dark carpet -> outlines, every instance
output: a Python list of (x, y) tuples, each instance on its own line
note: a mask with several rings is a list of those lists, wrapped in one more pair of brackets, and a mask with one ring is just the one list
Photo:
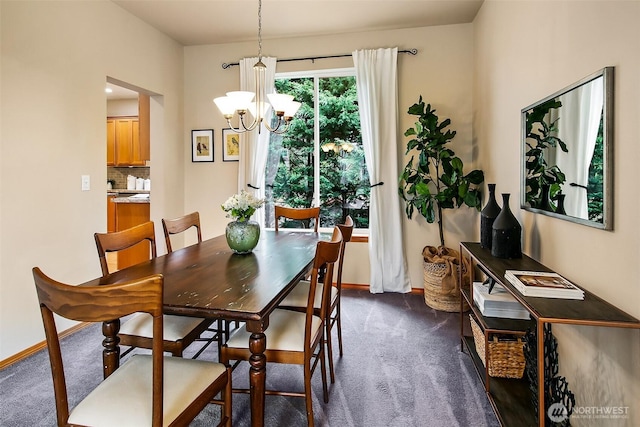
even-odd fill
[[(401, 294), (370, 294), (367, 290), (343, 290), (342, 316), (344, 355), (341, 359), (337, 353), (337, 339), (334, 338), (336, 382), (329, 387), (329, 404), (323, 402), (319, 368), (315, 373), (313, 380), (315, 424), (319, 426), (345, 427), (476, 426), (499, 426), (469, 356), (459, 351), (459, 314), (439, 312), (426, 306), (421, 295)], [(46, 349), (0, 372), (0, 425), (6, 427), (21, 426), (55, 426), (56, 420), (53, 391), (48, 356)], [(64, 339), (62, 345), (71, 408), (102, 379), (101, 359), (102, 337), (99, 324), (84, 329)], [(266, 396), (265, 426), (306, 426), (304, 398)], [(303, 391), (302, 367), (272, 364), (267, 366), (267, 388)], [(233, 394), (233, 426), (250, 426), (249, 395)], [(214, 426), (219, 416), (219, 406), (210, 405), (190, 426)], [(234, 387), (248, 387), (248, 364), (244, 362), (233, 372)], [(200, 359), (217, 360), (217, 347), (213, 344), (202, 353)], [(190, 355), (198, 349), (198, 343), (189, 348)]]

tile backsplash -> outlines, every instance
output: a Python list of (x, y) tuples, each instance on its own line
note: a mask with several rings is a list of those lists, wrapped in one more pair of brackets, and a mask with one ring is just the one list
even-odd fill
[(150, 167), (107, 167), (107, 180), (114, 180), (115, 182), (114, 189), (127, 189), (127, 176), (132, 175), (137, 178), (148, 179), (150, 178)]

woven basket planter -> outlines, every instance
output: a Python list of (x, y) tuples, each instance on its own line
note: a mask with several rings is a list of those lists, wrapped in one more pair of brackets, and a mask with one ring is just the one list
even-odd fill
[(524, 342), (519, 336), (514, 339), (505, 340), (494, 336), (486, 343), (484, 334), (474, 318), (470, 315), (470, 323), (474, 338), (476, 350), (484, 366), (486, 366), (486, 356), (489, 360), (489, 375), (493, 377), (512, 378), (519, 379), (523, 377), (526, 362), (524, 356)]
[[(460, 301), (461, 297), (459, 287), (450, 290), (443, 287), (442, 280), (446, 273), (447, 267), (445, 263), (438, 263), (424, 262), (424, 272), (423, 276), (424, 294), (424, 298), (426, 305), (437, 310), (448, 312), (460, 312)], [(469, 311), (469, 305), (463, 300), (463, 311)], [(456, 278), (459, 278), (460, 266), (456, 266)]]

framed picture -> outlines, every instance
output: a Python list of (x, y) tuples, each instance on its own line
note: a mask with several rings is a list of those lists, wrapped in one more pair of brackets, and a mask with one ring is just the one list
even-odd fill
[(232, 129), (228, 128), (222, 130), (223, 159), (223, 161), (238, 161), (240, 148), (239, 141), (239, 134)]
[(213, 129), (207, 129), (205, 130), (192, 130), (192, 162), (214, 162), (214, 133)]

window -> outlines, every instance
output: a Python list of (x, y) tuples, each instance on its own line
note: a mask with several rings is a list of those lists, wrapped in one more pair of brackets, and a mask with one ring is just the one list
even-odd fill
[[(265, 174), (266, 192), (265, 227), (274, 227), (273, 205), (278, 204), (293, 207), (321, 206), (320, 227), (329, 228), (344, 221), (347, 215), (351, 215), (357, 228), (369, 228), (369, 178), (366, 167), (361, 137), (354, 69), (341, 69), (298, 73), (288, 73), (276, 74), (275, 91), (292, 95), (303, 104), (285, 135), (271, 134)], [(279, 226), (299, 228), (299, 224), (285, 223)]]

